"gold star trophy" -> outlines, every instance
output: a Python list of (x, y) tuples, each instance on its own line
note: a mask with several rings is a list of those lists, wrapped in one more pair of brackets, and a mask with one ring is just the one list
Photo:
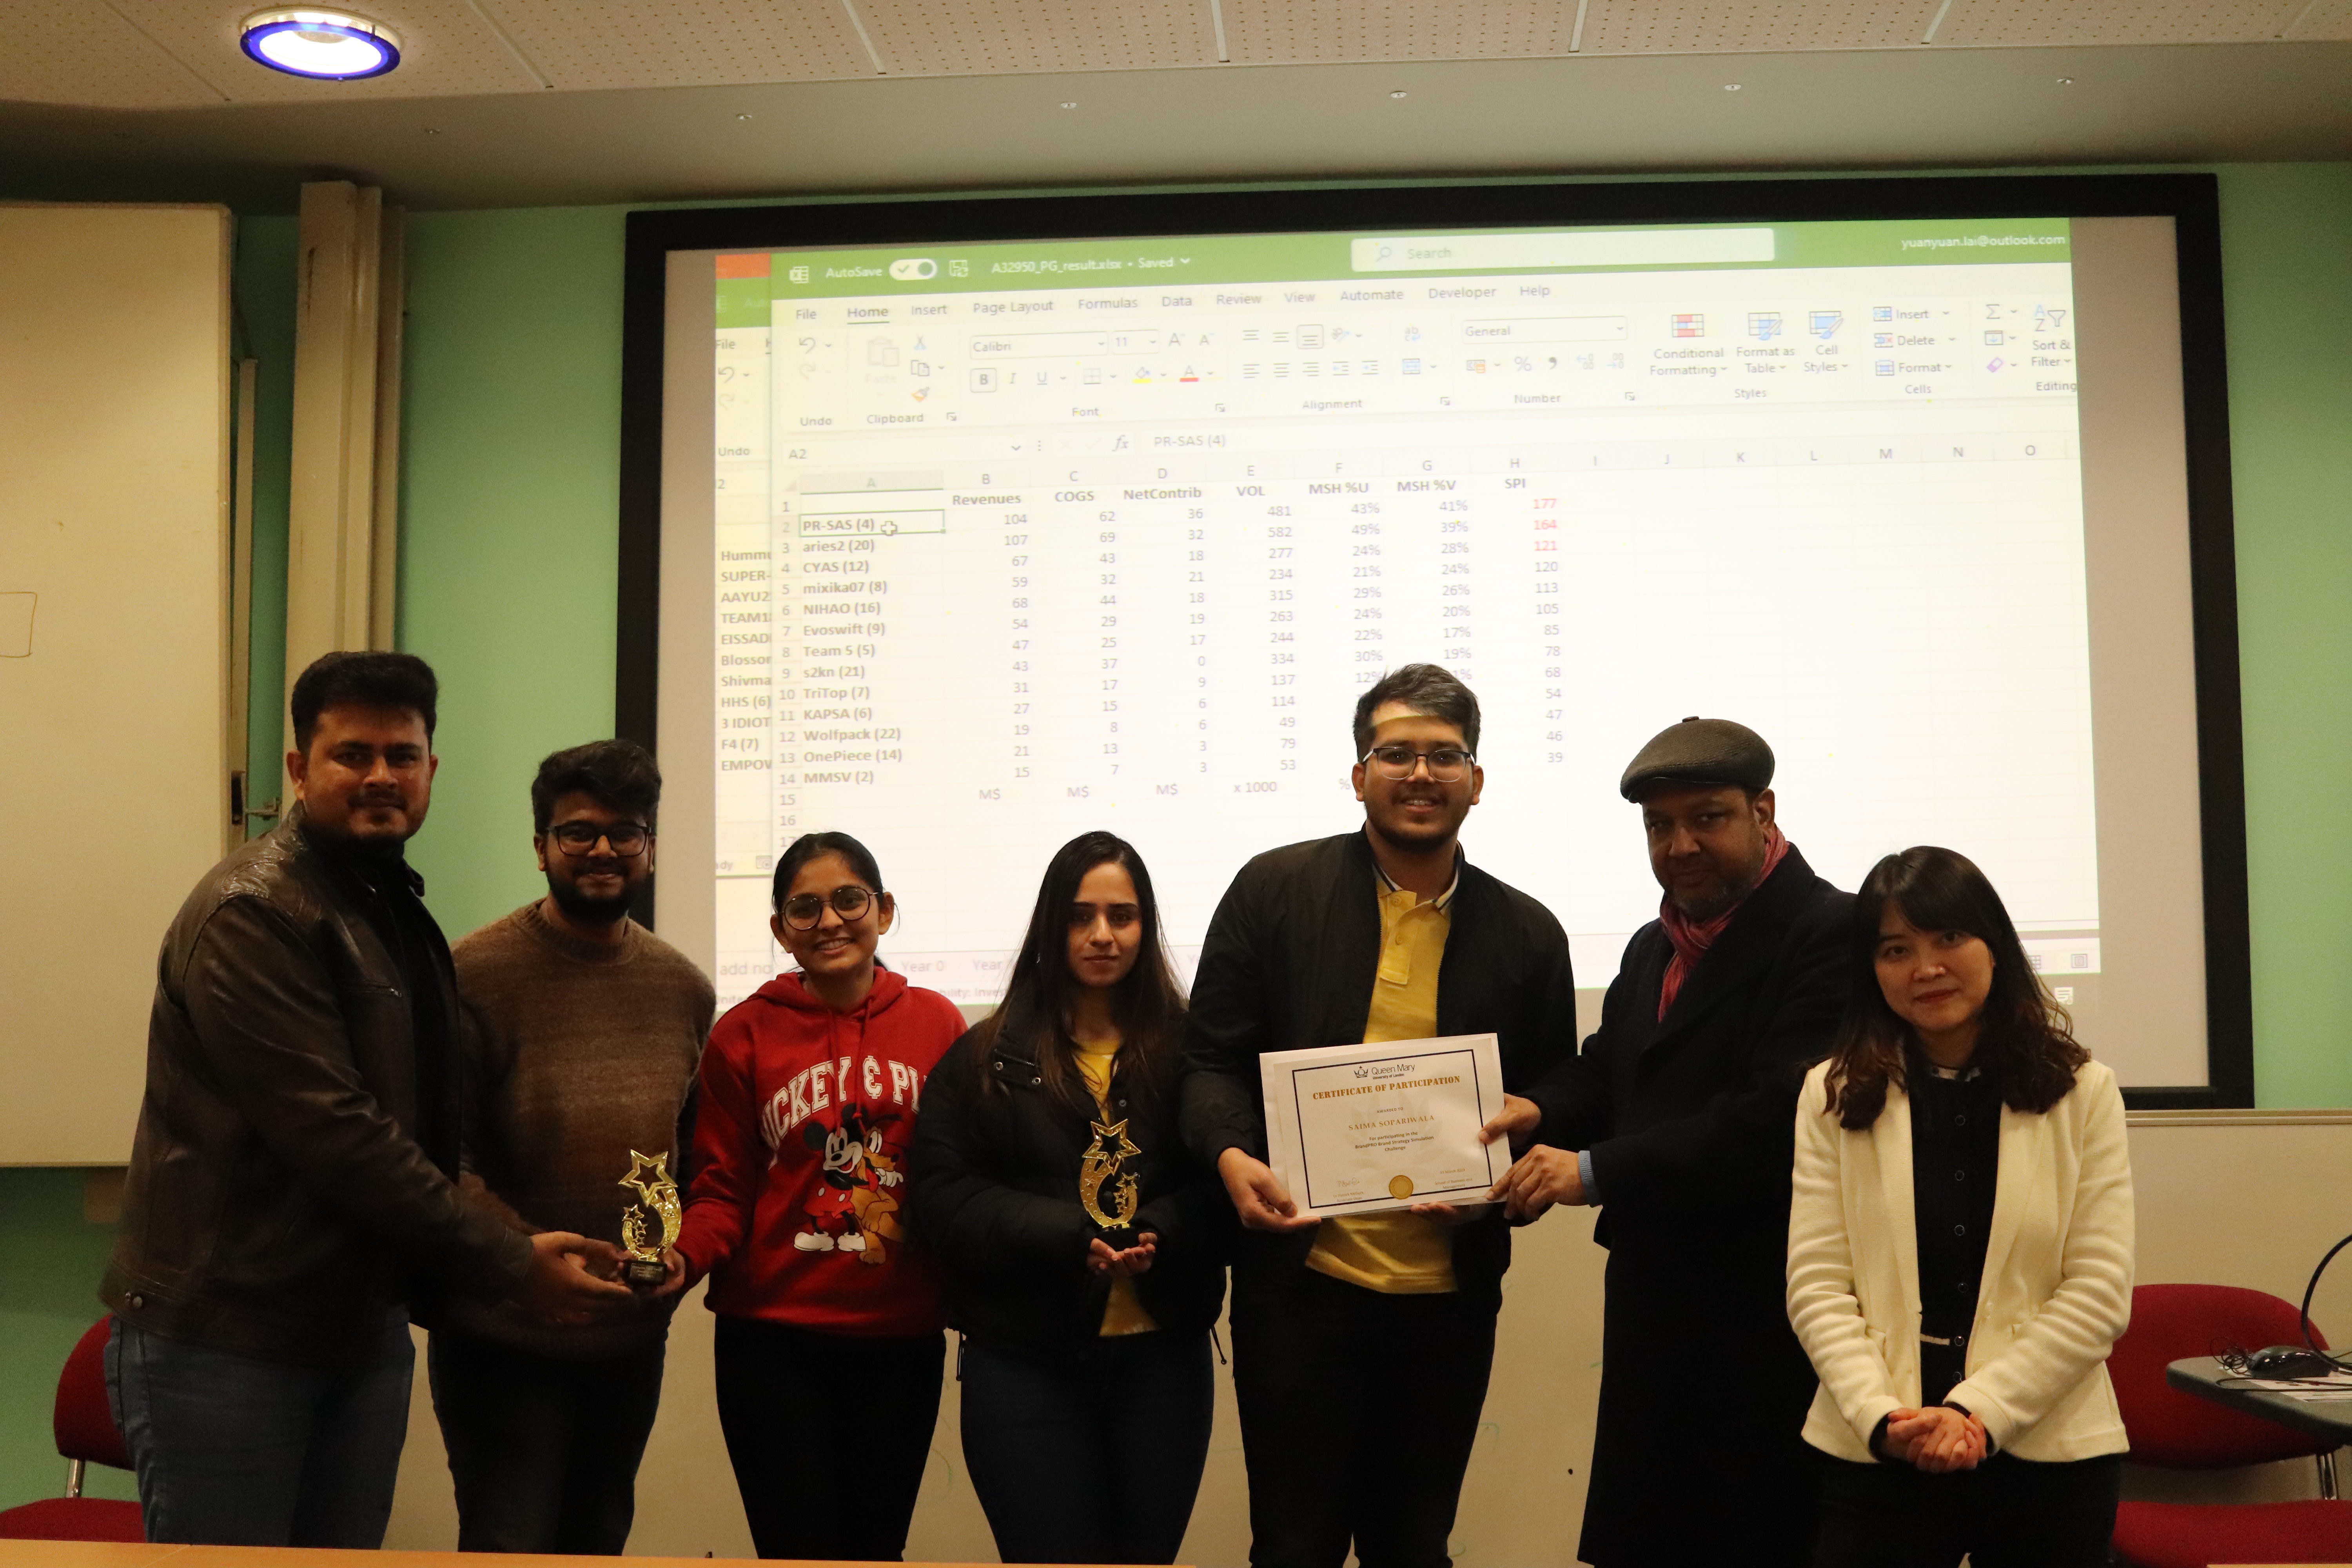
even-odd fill
[[(1103, 1239), (1117, 1251), (1137, 1245), (1131, 1224), (1139, 1205), (1138, 1178), (1133, 1172), (1120, 1172), (1126, 1160), (1142, 1153), (1128, 1136), (1125, 1119), (1114, 1124), (1090, 1123), (1095, 1139), (1081, 1157), (1079, 1188), (1082, 1208), (1103, 1232)], [(1109, 1187), (1110, 1213), (1102, 1206), (1105, 1185)]]
[[(677, 1187), (667, 1171), (667, 1153), (650, 1157), (632, 1149), (632, 1168), (618, 1184), (635, 1190), (638, 1199), (625, 1209), (621, 1229), (625, 1258), (621, 1277), (633, 1289), (651, 1289), (662, 1284), (667, 1276), (663, 1252), (675, 1244), (682, 1226), (682, 1212)], [(647, 1217), (648, 1210), (658, 1221), (658, 1241), (653, 1241)]]

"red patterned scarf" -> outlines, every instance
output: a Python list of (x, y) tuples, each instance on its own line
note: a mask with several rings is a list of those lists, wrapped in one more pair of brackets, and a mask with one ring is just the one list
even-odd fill
[[(1727, 928), (1754, 889), (1717, 916), (1704, 921), (1693, 921), (1668, 898), (1662, 899), (1660, 922), (1675, 952), (1663, 977), (1658, 1017), (1663, 1022), (1686, 979), (1717, 940)], [(1755, 886), (1760, 887), (1785, 858), (1790, 846), (1776, 824), (1768, 830), (1768, 850)]]

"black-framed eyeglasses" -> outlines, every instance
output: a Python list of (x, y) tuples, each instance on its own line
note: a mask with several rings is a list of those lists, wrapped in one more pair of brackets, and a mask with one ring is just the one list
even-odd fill
[(1361, 760), (1383, 778), (1401, 781), (1412, 777), (1417, 768), (1425, 762), (1430, 779), (1441, 783), (1459, 782), (1475, 763), (1475, 754), (1460, 747), (1438, 747), (1424, 752), (1402, 743), (1373, 747)]
[(861, 918), (877, 897), (862, 886), (851, 884), (836, 888), (829, 896), (805, 892), (785, 899), (780, 912), (786, 925), (797, 931), (813, 930), (819, 924), (828, 905), (846, 923)]
[(645, 853), (653, 835), (644, 824), (622, 823), (603, 826), (589, 822), (568, 822), (551, 828), (549, 837), (569, 856), (584, 857), (593, 853), (601, 839), (614, 857), (631, 858)]

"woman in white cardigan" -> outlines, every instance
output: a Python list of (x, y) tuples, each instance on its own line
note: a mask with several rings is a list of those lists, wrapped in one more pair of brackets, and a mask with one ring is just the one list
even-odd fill
[(1831, 1056), (1808, 1074), (1797, 1115), (1788, 1275), (1790, 1317), (1822, 1383), (1802, 1435), (1830, 1458), (1814, 1568), (1951, 1568), (1968, 1552), (1975, 1568), (2073, 1568), (2105, 1563), (2126, 1438), (2104, 1363), (2128, 1320), (2135, 1224), (2123, 1109), (2114, 1075), (2074, 1041), (2066, 1016), (2041, 987), (1999, 896), (1974, 864), (1948, 849), (1918, 847), (1881, 860), (1854, 903), (1854, 990)]

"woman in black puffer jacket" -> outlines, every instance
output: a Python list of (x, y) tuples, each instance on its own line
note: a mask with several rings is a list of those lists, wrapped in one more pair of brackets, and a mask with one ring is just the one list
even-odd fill
[(1231, 1212), (1214, 1173), (1192, 1161), (1177, 1134), (1177, 1079), (1184, 1004), (1165, 956), (1150, 876), (1131, 845), (1098, 831), (1067, 843), (1050, 862), (1001, 1008), (959, 1039), (928, 1080), (911, 1167), (911, 1218), (918, 1236), (948, 1268), (951, 1322), (961, 1333), (961, 1435), (968, 1470), (1005, 1563), (1170, 1563), (1179, 1552), (1206, 1460), (1213, 1399), (1208, 1335), (1222, 1305)]

